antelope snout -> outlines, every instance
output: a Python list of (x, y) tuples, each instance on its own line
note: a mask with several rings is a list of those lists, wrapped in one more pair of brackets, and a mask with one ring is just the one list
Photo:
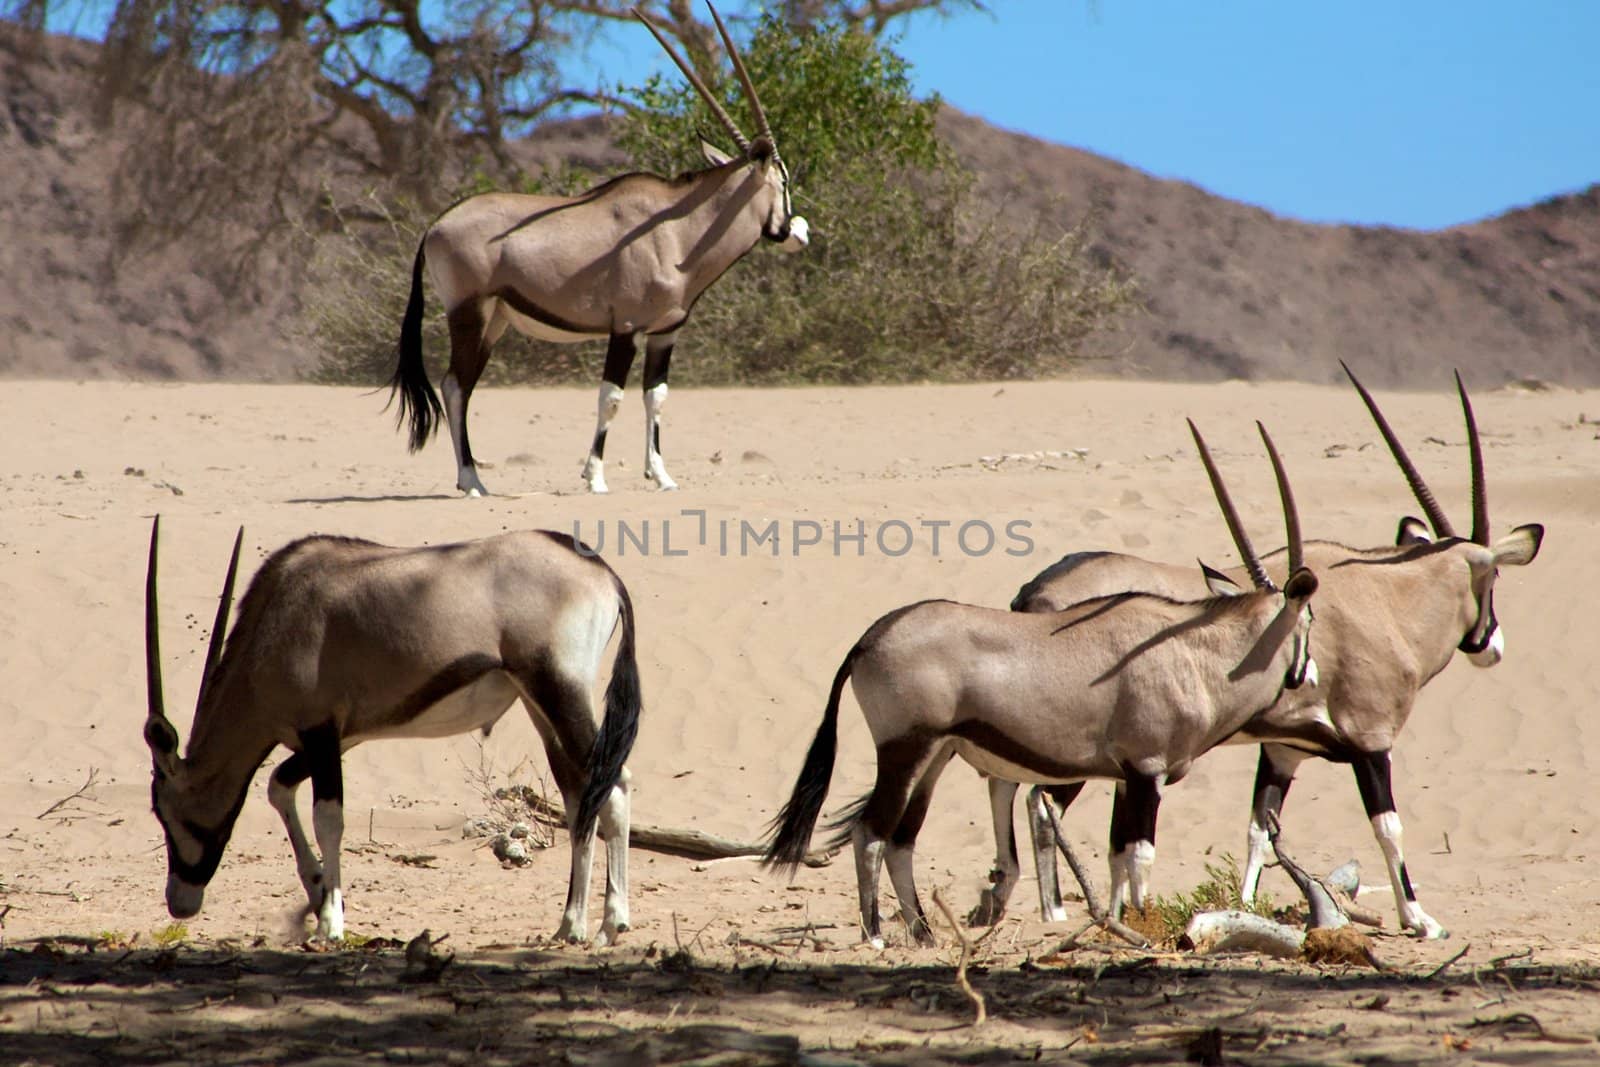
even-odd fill
[(1503, 631), (1497, 626), (1491, 635), (1489, 640), (1483, 649), (1477, 652), (1467, 654), (1469, 660), (1474, 666), (1482, 668), (1492, 667), (1496, 665), (1502, 660), (1504, 653), (1504, 644)]
[(809, 244), (809, 224), (803, 216), (795, 215), (789, 219), (789, 233), (786, 239), (781, 243), (780, 248), (786, 252), (798, 252)]
[(202, 908), (205, 890), (204, 886), (196, 886), (170, 875), (166, 890), (166, 901), (169, 913), (174, 919), (188, 919), (197, 914)]

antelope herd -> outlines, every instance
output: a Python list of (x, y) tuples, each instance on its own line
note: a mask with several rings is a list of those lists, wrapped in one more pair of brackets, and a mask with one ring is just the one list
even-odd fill
[[(1231, 571), (1150, 561), (1117, 552), (1075, 551), (1028, 581), (1005, 609), (926, 599), (892, 611), (867, 627), (835, 672), (821, 723), (764, 845), (763, 864), (791, 873), (806, 856), (836, 762), (839, 711), (849, 682), (876, 748), (872, 790), (837, 816), (835, 843), (853, 846), (862, 938), (883, 945), (878, 883), (885, 865), (910, 938), (934, 939), (915, 886), (914, 849), (940, 775), (957, 755), (988, 779), (997, 858), (972, 921), (997, 922), (1020, 876), (1011, 805), (1025, 782), (1044, 918), (1064, 919), (1045, 805), (1068, 806), (1090, 778), (1115, 782), (1109, 848), (1113, 913), (1148, 902), (1161, 797), (1215, 746), (1259, 744), (1242, 897), (1252, 899), (1266, 860), (1267, 834), (1301, 762), (1312, 756), (1349, 764), (1390, 874), (1402, 927), (1425, 938), (1445, 931), (1418, 903), (1403, 854), (1389, 758), (1421, 689), (1461, 649), (1475, 666), (1493, 666), (1505, 650), (1492, 599), (1499, 568), (1533, 561), (1544, 529), (1529, 524), (1492, 539), (1480, 436), (1466, 389), (1457, 376), (1471, 475), (1471, 535), (1458, 535), (1365, 386), (1348, 374), (1427, 519), (1403, 518), (1395, 543), (1367, 549), (1303, 538), (1291, 478), (1266, 428), (1257, 423), (1281, 500), (1287, 547), (1258, 556), (1199, 429), (1189, 430), (1243, 566)], [(159, 645), (158, 518), (151, 531), (146, 583), (147, 742), (153, 762), (152, 805), (166, 839), (168, 910), (180, 919), (198, 913), (257, 770), (279, 745), (291, 753), (270, 775), (267, 798), (283, 818), (318, 939), (342, 939), (342, 753), (367, 739), (444, 737), (489, 727), (519, 700), (539, 733), (569, 817), (571, 872), (558, 938), (587, 939), (588, 881), (596, 834), (604, 840), (607, 881), (599, 944), (613, 943), (628, 926), (629, 758), (642, 709), (634, 608), (620, 577), (584, 544), (545, 530), (405, 549), (348, 538), (306, 536), (271, 553), (252, 579), (228, 628), (243, 530), (222, 587), (185, 752), (165, 711)], [(415, 451), (446, 417), (463, 494), (483, 494), (467, 435), (467, 404), (495, 341), (509, 325), (551, 341), (609, 337), (596, 429), (583, 474), (590, 491), (605, 492), (603, 449), (640, 338), (645, 342), (646, 475), (662, 490), (675, 487), (660, 456), (660, 417), (673, 341), (701, 293), (763, 237), (791, 250), (806, 245), (807, 223), (791, 211), (788, 173), (750, 77), (719, 16), (716, 23), (757, 125), (748, 138), (642, 12), (640, 17), (705, 99), (739, 150), (730, 156), (706, 146), (709, 168), (672, 180), (633, 173), (571, 198), (485, 194), (457, 203), (431, 225), (417, 249), (393, 387)], [(445, 306), (452, 348), (441, 404), (422, 366), (423, 272)], [(311, 779), (313, 848), (296, 807), (296, 788)]]

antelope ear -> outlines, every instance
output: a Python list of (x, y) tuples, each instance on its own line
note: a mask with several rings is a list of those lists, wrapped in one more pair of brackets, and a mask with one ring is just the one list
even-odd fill
[(1201, 560), (1197, 560), (1209, 590), (1213, 596), (1226, 596), (1230, 597), (1244, 595), (1245, 589), (1227, 575), (1211, 567)]
[(1431, 543), (1433, 539), (1429, 530), (1422, 520), (1408, 515), (1400, 521), (1396, 536), (1396, 545), (1402, 547), (1408, 547), (1421, 544)]
[(734, 157), (716, 147), (708, 141), (702, 139), (700, 144), (702, 155), (711, 166), (721, 166), (733, 161)]
[(1290, 576), (1284, 588), (1284, 595), (1290, 600), (1305, 600), (1312, 596), (1318, 588), (1318, 580), (1313, 572), (1303, 567)]
[(1496, 565), (1507, 565), (1520, 566), (1531, 562), (1539, 552), (1544, 534), (1544, 527), (1540, 524), (1529, 524), (1515, 528), (1511, 533), (1494, 542), (1492, 549)]

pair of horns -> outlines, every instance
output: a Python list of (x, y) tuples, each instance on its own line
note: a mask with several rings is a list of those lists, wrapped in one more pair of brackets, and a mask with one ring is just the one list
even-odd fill
[[(1188, 423), (1229, 530), (1254, 585), (1260, 590), (1277, 591), (1256, 553), (1203, 437), (1191, 419)], [(1288, 573), (1292, 575), (1303, 566), (1303, 546), (1298, 512), (1281, 459), (1269, 434), (1262, 423), (1257, 421), (1257, 426), (1272, 463), (1284, 511), (1288, 544)]]
[[(166, 723), (159, 639), (159, 624), (157, 568), (160, 515), (153, 522), (148, 556), (145, 605), (145, 632), (148, 700), (147, 727), (154, 722)], [(236, 538), (209, 641), (205, 663), (196, 704), (197, 715), (203, 704), (223, 648), (242, 545), (243, 529), (241, 525)]]
[[(1407, 454), (1372, 396), (1346, 364), (1341, 360), (1341, 366), (1359, 393), (1438, 538), (1457, 537), (1452, 525)], [(1481, 442), (1471, 403), (1458, 370), (1455, 379), (1465, 418), (1471, 467), (1472, 523), (1471, 542), (1488, 546), (1490, 533)]]
[[(631, 12), (644, 23), (658, 42), (695, 88), (742, 153), (748, 156), (751, 143), (689, 63), (677, 52), (663, 33), (639, 6), (635, 6)], [(733, 41), (720, 15), (708, 0), (708, 7), (755, 118), (758, 139), (764, 138), (771, 146), (775, 158), (777, 154), (776, 142), (753, 82)]]

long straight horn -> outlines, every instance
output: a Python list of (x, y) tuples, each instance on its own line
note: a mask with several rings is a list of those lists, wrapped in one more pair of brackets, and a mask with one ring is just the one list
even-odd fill
[(159, 615), (157, 599), (157, 564), (159, 529), (159, 514), (153, 521), (147, 565), (145, 631), (147, 677), (147, 726), (153, 720), (166, 721), (163, 690), (159, 641)]
[(1285, 515), (1288, 552), (1288, 573), (1292, 575), (1303, 567), (1303, 545), (1300, 521), (1294, 498), (1280, 456), (1268, 432), (1262, 423), (1257, 420), (1258, 430), (1268, 452), (1274, 471)]
[(209, 642), (196, 705), (197, 715), (203, 704), (216, 667), (220, 659), (229, 620), (229, 616), (242, 545), (243, 531), (242, 525), (237, 533)]
[(644, 23), (658, 42), (699, 93), (710, 110), (733, 139), (741, 153), (747, 154), (750, 143), (692, 67), (681, 57), (654, 23), (639, 7), (635, 6), (631, 12)]
[(1371, 395), (1345, 363), (1341, 359), (1341, 365), (1362, 398), (1403, 473), (1417, 500), (1427, 516), (1436, 536), (1440, 538), (1456, 536), (1452, 526), (1419, 473), (1414, 466)]
[(1254, 550), (1220, 474), (1200, 433), (1191, 419), (1187, 421), (1227, 525), (1246, 568), (1257, 589), (1275, 591), (1276, 587), (1271, 581)]
[(756, 132), (758, 137), (765, 137), (773, 146), (773, 150), (776, 155), (776, 146), (768, 120), (760, 101), (755, 86), (731, 37), (720, 15), (712, 4), (707, 0), (707, 4), (753, 113), (757, 126)]
[(1487, 506), (1483, 458), (1480, 438), (1471, 403), (1459, 372), (1455, 371), (1455, 378), (1465, 417), (1468, 439), (1471, 469), (1472, 527), (1471, 540), (1476, 544), (1488, 546), (1490, 537), (1490, 526)]

